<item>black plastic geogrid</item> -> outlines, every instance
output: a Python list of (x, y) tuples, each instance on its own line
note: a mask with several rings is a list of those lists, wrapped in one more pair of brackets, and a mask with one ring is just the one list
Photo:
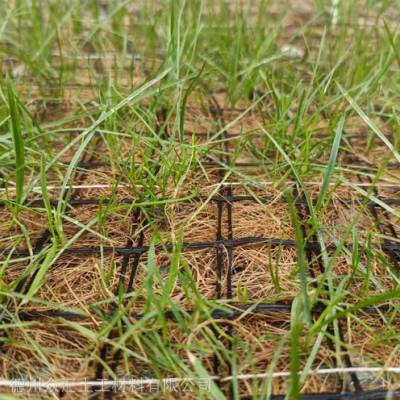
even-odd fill
[[(233, 229), (233, 206), (234, 202), (249, 201), (269, 203), (272, 199), (267, 197), (257, 198), (252, 196), (234, 195), (232, 186), (228, 184), (222, 187), (217, 195), (212, 197), (198, 196), (184, 202), (207, 200), (217, 203), (216, 241), (183, 243), (183, 248), (187, 250), (204, 249), (214, 249), (216, 256), (215, 272), (216, 276), (215, 286), (217, 299), (222, 299), (224, 292), (226, 301), (232, 298), (232, 264), (234, 249), (241, 246), (267, 244), (274, 246), (296, 247), (296, 242), (291, 239), (285, 239), (262, 237), (250, 237), (234, 238)], [(115, 253), (123, 256), (116, 293), (116, 296), (128, 276), (128, 283), (124, 289), (127, 294), (133, 290), (136, 274), (142, 254), (146, 253), (149, 248), (145, 244), (143, 229), (139, 229), (140, 234), (136, 242), (129, 238), (124, 247), (72, 247), (65, 250), (65, 254), (94, 254)], [(303, 395), (303, 399), (327, 400), (384, 399), (388, 396), (400, 399), (400, 391), (390, 393), (382, 388), (365, 392), (356, 373), (349, 373), (351, 386), (343, 382), (341, 386), (344, 392), (326, 393), (308, 393)], [(235, 319), (246, 313), (252, 314), (291, 313), (291, 303), (275, 303), (271, 304), (259, 303), (247, 303), (239, 305), (223, 306), (219, 309), (210, 310), (210, 317), (217, 319)], [(306, 241), (305, 247), (310, 276), (314, 277), (325, 271), (321, 260), (321, 248), (315, 236)], [(74, 320), (86, 320), (88, 316), (72, 312), (56, 310), (40, 311), (19, 311), (18, 315), (21, 320), (28, 320), (38, 318), (60, 318)], [(385, 211), (378, 213), (379, 205), (361, 200), (362, 203), (368, 205), (379, 229), (384, 233), (388, 230), (392, 237), (397, 238), (397, 233)], [(382, 243), (369, 245), (383, 250), (398, 269), (400, 265), (400, 244), (386, 238)], [(304, 237), (309, 237), (306, 221), (309, 217), (309, 210), (301, 192), (295, 194), (295, 203), (301, 218)], [(240, 165), (231, 163), (229, 155), (225, 155), (218, 161), (205, 161), (203, 165), (219, 168), (221, 181), (223, 179), (226, 168)], [(112, 355), (110, 368), (115, 372), (122, 354), (118, 351), (111, 354), (110, 346), (104, 345), (100, 350), (99, 357), (105, 361)], [(63, 200), (71, 207), (99, 204), (100, 199), (76, 199), (76, 192), (72, 191), (69, 197)], [(145, 223), (145, 217), (141, 207), (133, 207), (132, 216), (131, 233), (137, 232), (139, 227)], [(34, 253), (40, 252), (50, 239), (50, 233), (47, 228), (35, 244)], [(375, 314), (389, 312), (393, 309), (388, 304), (375, 307), (364, 307), (361, 311)], [(83, 156), (80, 163), (81, 167), (89, 170), (103, 164)], [(1, 254), (15, 256), (30, 256), (29, 249), (19, 249), (9, 250), (3, 249)], [(26, 293), (33, 281), (34, 274), (27, 283), (27, 278), (20, 281), (15, 290), (17, 292)], [(209, 108), (214, 118), (222, 123), (223, 111), (216, 102)], [(318, 317), (325, 309), (325, 304), (323, 300), (310, 311)], [(103, 379), (104, 367), (102, 363), (96, 365), (95, 379)], [(343, 351), (343, 364), (347, 367), (353, 367), (348, 351)], [(214, 357), (214, 374), (223, 377), (220, 373), (221, 366), (218, 357)], [(128, 204), (139, 203), (146, 199), (119, 199), (118, 203)], [(235, 335), (231, 325), (224, 328), (224, 322), (215, 321), (221, 325), (229, 336)], [(102, 313), (99, 317), (106, 319), (112, 318), (113, 310)], [(396, 205), (400, 204), (400, 199), (384, 199), (387, 204)], [(227, 236), (223, 236), (224, 210), (226, 212)], [(156, 250), (172, 250), (172, 245), (156, 246)], [(139, 319), (144, 316), (141, 312), (130, 313), (131, 318)], [(38, 206), (42, 204), (42, 200), (34, 200), (27, 204)], [(175, 314), (169, 311), (165, 313), (166, 318), (175, 319)], [(259, 165), (251, 163), (242, 163), (239, 167), (251, 167)], [(344, 344), (344, 337), (339, 318), (339, 334)], [(181, 310), (183, 316), (190, 316), (193, 310)], [(112, 398), (113, 391), (104, 392), (105, 398)], [(285, 395), (273, 395), (271, 399), (284, 399)], [(326, 247), (331, 251), (337, 247), (333, 242)], [(226, 289), (222, 290), (223, 277), (226, 277)], [(380, 213), (385, 221), (384, 226), (380, 220)], [(333, 342), (328, 340), (329, 347), (333, 348)], [(58, 204), (56, 200), (51, 202), (54, 207)], [(225, 154), (229, 154), (227, 146), (224, 150)], [(156, 161), (155, 173), (159, 169)], [(223, 131), (222, 136), (227, 137), (227, 133)], [(228, 397), (233, 392), (228, 389)], [(352, 244), (348, 242), (347, 247), (351, 248)], [(111, 200), (101, 199), (103, 203)], [(101, 394), (94, 392), (94, 397)], [(349, 204), (344, 200), (343, 205)]]

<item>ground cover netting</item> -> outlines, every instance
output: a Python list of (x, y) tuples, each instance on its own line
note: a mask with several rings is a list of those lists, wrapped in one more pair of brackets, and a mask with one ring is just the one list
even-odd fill
[[(398, 292), (400, 262), (398, 177), (398, 127), (392, 73), (397, 73), (395, 41), (386, 31), (399, 7), (369, 7), (364, 14), (342, 4), (343, 24), (332, 25), (332, 13), (317, 13), (307, 2), (286, 9), (271, 5), (266, 19), (282, 21), (262, 47), (270, 56), (257, 60), (246, 31), (265, 34), (262, 21), (250, 29), (250, 23), (263, 18), (257, 8), (245, 7), (242, 29), (221, 24), (222, 16), (237, 19), (238, 10), (209, 4), (203, 16), (204, 31), (195, 35), (199, 49), (179, 48), (179, 41), (165, 46), (167, 55), (160, 51), (166, 13), (156, 5), (137, 7), (130, 5), (121, 16), (116, 8), (108, 20), (81, 18), (83, 26), (76, 27), (77, 16), (62, 28), (74, 38), (76, 31), (91, 44), (77, 54), (74, 39), (60, 52), (57, 46), (46, 48), (31, 60), (10, 39), (1, 68), (13, 77), (13, 91), (18, 94), (25, 150), (23, 199), (17, 204), (19, 174), (13, 153), (11, 132), (6, 130), (2, 143), (0, 215), (1, 286), (1, 325), (0, 362), (2, 379), (106, 381), (125, 377), (135, 380), (129, 388), (87, 386), (28, 393), (39, 398), (132, 398), (216, 398), (295, 398), (296, 389), (307, 399), (383, 399), (400, 397), (398, 340), (400, 324)], [(230, 76), (229, 45), (231, 35), (247, 44), (239, 51), (241, 63)], [(124, 30), (137, 38), (135, 50), (118, 49), (115, 39)], [(358, 54), (357, 66), (337, 58), (345, 48)], [(373, 44), (385, 38), (389, 44), (380, 53)], [(182, 83), (174, 62), (187, 68)], [(192, 20), (197, 9), (192, 5), (184, 23)], [(4, 390), (25, 398), (27, 391)], [(108, 16), (107, 5), (101, 5), (98, 12)], [(138, 21), (154, 12), (146, 25)], [(371, 91), (365, 105), (360, 94)], [(177, 61), (181, 52), (189, 51), (186, 59)], [(338, 136), (337, 158), (331, 162)], [(316, 62), (326, 75), (317, 75)], [(219, 15), (219, 26), (209, 15)], [(292, 91), (293, 81), (300, 85)]]

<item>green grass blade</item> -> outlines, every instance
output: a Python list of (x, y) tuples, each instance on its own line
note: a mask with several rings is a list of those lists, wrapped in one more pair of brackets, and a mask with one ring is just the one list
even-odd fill
[(322, 185), (319, 196), (317, 201), (316, 210), (318, 211), (322, 206), (329, 190), (329, 185), (331, 178), (333, 174), (339, 149), (343, 131), (345, 119), (344, 114), (340, 119), (336, 130), (332, 148), (328, 164)]
[(338, 82), (337, 86), (338, 85), (344, 96), (351, 106), (366, 124), (383, 142), (394, 155), (398, 162), (400, 162), (400, 155), (390, 141), (383, 133), (378, 127), (364, 112), (359, 106), (356, 102), (342, 87)]
[(286, 191), (286, 197), (291, 217), (292, 223), (294, 227), (295, 231), (295, 237), (297, 257), (297, 262), (299, 270), (302, 296), (305, 314), (306, 322), (309, 324), (311, 320), (310, 313), (310, 302), (308, 294), (307, 285), (307, 274), (308, 264), (306, 259), (305, 250), (305, 243), (302, 231), (300, 222), (294, 202), (292, 197), (290, 193)]
[(302, 302), (300, 298), (295, 298), (293, 302), (291, 313), (291, 330), (290, 361), (290, 381), (288, 393), (285, 399), (291, 400), (295, 400), (300, 399), (300, 388), (301, 390), (299, 371), (300, 373), (301, 363), (300, 359), (301, 353), (301, 339), (303, 327), (302, 312), (303, 310), (301, 306)]
[(384, 28), (387, 35), (389, 39), (390, 44), (393, 50), (398, 66), (400, 67), (400, 52), (398, 47), (395, 42), (395, 39), (385, 19), (383, 20), (384, 24)]
[(46, 210), (49, 227), (49, 229), (51, 232), (54, 237), (55, 232), (54, 225), (54, 221), (52, 208), (48, 194), (47, 185), (46, 171), (46, 167), (44, 159), (44, 157), (42, 157), (41, 162), (40, 179), (41, 187), (41, 191), (44, 205)]
[(209, 382), (209, 385), (210, 393), (213, 399), (223, 400), (225, 397), (220, 390), (213, 380), (211, 378), (209, 374), (204, 367), (201, 362), (193, 353), (189, 352), (188, 354), (189, 358), (190, 361), (193, 366), (193, 368), (198, 376), (205, 382)]
[(8, 105), (9, 109), (11, 130), (13, 139), (14, 148), (16, 164), (16, 203), (21, 204), (23, 200), (24, 183), (25, 161), (25, 155), (24, 142), (20, 122), (20, 118), (17, 106), (16, 97), (11, 79), (7, 78), (7, 83)]
[(58, 244), (54, 243), (47, 252), (46, 256), (37, 273), (31, 285), (30, 286), (25, 298), (22, 304), (26, 304), (34, 295), (38, 291), (42, 284), (42, 282), (47, 272), (54, 262), (57, 250), (57, 245)]

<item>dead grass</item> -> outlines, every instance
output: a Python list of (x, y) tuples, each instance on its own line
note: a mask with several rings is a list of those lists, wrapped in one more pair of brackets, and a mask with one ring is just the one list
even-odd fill
[(47, 226), (47, 218), (41, 211), (28, 209), (22, 210), (19, 215), (19, 221), (22, 226), (18, 225), (13, 216), (13, 211), (5, 207), (0, 206), (0, 234), (1, 248), (9, 249), (15, 246), (18, 247), (28, 247), (27, 239), (33, 247), (35, 243), (40, 238), (44, 230)]
[[(1, 361), (2, 365), (2, 377), (8, 379), (19, 377), (22, 370), (27, 378), (48, 381), (52, 379), (63, 379), (67, 378), (80, 379), (85, 376), (88, 376), (90, 359), (87, 356), (87, 349), (90, 343), (88, 338), (83, 335), (77, 334), (76, 330), (61, 326), (56, 323), (50, 324), (45, 321), (43, 322), (35, 322), (32, 326), (25, 329), (23, 333), (19, 330), (15, 329), (10, 332), (13, 338), (13, 342), (11, 345), (7, 344), (3, 347), (4, 354)], [(31, 345), (35, 342), (41, 347), (41, 351), (36, 351)], [(90, 327), (90, 324), (84, 323), (82, 326)]]
[(290, 299), (296, 292), (299, 288), (299, 283), (296, 278), (297, 272), (296, 254), (294, 249), (284, 249), (280, 247), (262, 246), (246, 246), (245, 248), (235, 249), (234, 252), (232, 266), (232, 284), (234, 292), (234, 299), (243, 302), (257, 302), (261, 301), (268, 302), (274, 299)]

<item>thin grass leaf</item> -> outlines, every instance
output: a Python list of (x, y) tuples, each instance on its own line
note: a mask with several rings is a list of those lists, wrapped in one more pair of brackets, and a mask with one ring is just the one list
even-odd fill
[(397, 210), (392, 207), (383, 200), (370, 193), (366, 191), (361, 187), (345, 178), (339, 176), (339, 178), (342, 182), (362, 195), (367, 199), (371, 201), (381, 207), (388, 212), (398, 218), (400, 218), (400, 211)]
[(195, 371), (200, 378), (206, 381), (209, 380), (210, 384), (209, 383), (210, 396), (211, 394), (213, 399), (221, 400), (225, 399), (225, 397), (220, 390), (213, 380), (211, 378), (207, 371), (204, 367), (201, 362), (193, 353), (189, 352), (188, 353), (189, 359)]
[(45, 276), (47, 272), (56, 260), (57, 244), (53, 243), (51, 247), (48, 250), (46, 256), (44, 260), (40, 266), (38, 271), (31, 285), (30, 286), (25, 298), (21, 304), (25, 304), (29, 302), (29, 301), (39, 289), (43, 282)]
[(291, 326), (290, 367), (290, 381), (288, 393), (285, 399), (292, 400), (296, 400), (300, 399), (300, 378), (299, 374), (301, 367), (301, 363), (300, 359), (301, 355), (301, 339), (303, 327), (303, 313), (302, 298), (297, 297), (293, 300), (291, 312)]
[(179, 137), (181, 142), (183, 142), (184, 138), (184, 133), (185, 113), (187, 104), (189, 96), (191, 93), (196, 83), (197, 83), (201, 76), (204, 70), (205, 65), (204, 62), (200, 70), (197, 75), (196, 74), (192, 80), (191, 80), (187, 89), (183, 97), (179, 115)]
[(23, 200), (24, 181), (25, 165), (25, 155), (24, 140), (22, 134), (20, 123), (20, 117), (17, 106), (16, 97), (13, 86), (11, 78), (7, 78), (7, 83), (8, 105), (9, 108), (11, 129), (13, 140), (16, 164), (16, 204), (22, 204)]
[(299, 270), (302, 296), (304, 308), (304, 312), (307, 324), (310, 324), (311, 320), (310, 311), (311, 308), (308, 293), (308, 289), (307, 274), (308, 264), (306, 259), (305, 250), (305, 242), (302, 231), (301, 225), (293, 199), (289, 191), (286, 192), (286, 197), (291, 217), (292, 223), (295, 229), (295, 237), (297, 257), (297, 262)]
[(336, 130), (331, 152), (329, 160), (326, 171), (318, 198), (316, 206), (316, 211), (320, 210), (323, 204), (327, 194), (329, 190), (329, 186), (331, 178), (333, 174), (339, 149), (343, 131), (345, 120), (344, 114), (340, 119)]
[(359, 106), (356, 102), (342, 87), (338, 82), (337, 84), (343, 95), (352, 107), (366, 124), (383, 142), (394, 155), (398, 162), (400, 162), (400, 155), (389, 140), (378, 127), (364, 112)]
[(55, 237), (55, 233), (54, 220), (52, 208), (48, 194), (47, 187), (46, 167), (45, 164), (44, 157), (42, 157), (41, 160), (40, 180), (41, 186), (41, 190), (43, 202), (46, 210), (48, 223), (49, 225), (49, 229), (52, 234), (53, 237)]
[(393, 50), (398, 66), (400, 67), (400, 53), (398, 47), (397, 45), (396, 47), (395, 39), (385, 19), (383, 19), (384, 27), (386, 33), (389, 39), (390, 44)]
[(321, 319), (309, 330), (310, 334), (314, 334), (322, 329), (322, 325), (328, 325), (334, 321), (338, 320), (351, 315), (368, 307), (375, 307), (386, 303), (390, 300), (397, 300), (400, 296), (400, 289), (395, 289), (397, 290), (387, 291), (381, 294), (371, 296), (368, 298), (364, 299), (355, 305), (351, 305), (343, 310), (332, 314), (323, 320)]

